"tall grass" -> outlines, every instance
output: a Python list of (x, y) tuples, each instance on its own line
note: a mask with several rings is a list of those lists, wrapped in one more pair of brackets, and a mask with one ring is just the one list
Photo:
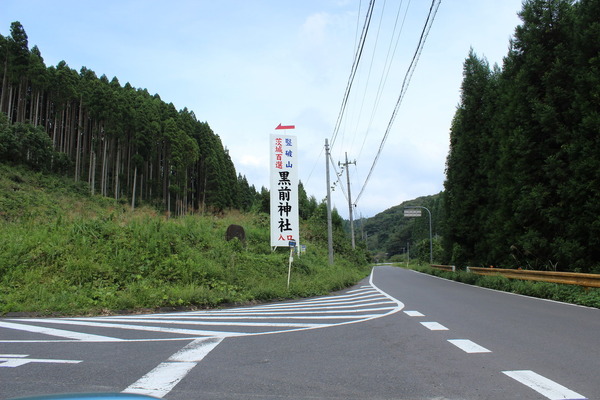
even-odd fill
[[(287, 287), (289, 249), (272, 250), (269, 245), (269, 224), (267, 215), (232, 212), (220, 217), (195, 215), (169, 220), (150, 208), (141, 208), (131, 212), (126, 203), (90, 196), (66, 180), (50, 176), (44, 176), (0, 165), (0, 232), (0, 314), (19, 312), (34, 312), (44, 314), (95, 314), (129, 310), (175, 307), (205, 308), (228, 304), (319, 295), (351, 285), (369, 274), (366, 262), (355, 262), (358, 254), (336, 254), (336, 264), (328, 266), (326, 244), (306, 242), (308, 252), (294, 259), (290, 288)], [(233, 223), (242, 225), (247, 233), (245, 242), (225, 240), (226, 227)], [(301, 229), (315, 229), (307, 223)]]

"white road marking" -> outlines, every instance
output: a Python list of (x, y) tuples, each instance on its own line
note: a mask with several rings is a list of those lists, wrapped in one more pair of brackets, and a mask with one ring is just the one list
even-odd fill
[[(317, 329), (363, 322), (393, 314), (403, 309), (404, 304), (380, 290), (373, 283), (371, 273), (370, 285), (364, 285), (358, 290), (342, 294), (276, 304), (271, 304), (220, 310), (207, 310), (188, 312), (84, 318), (83, 317), (39, 319), (17, 319), (0, 326), (58, 336), (75, 341), (105, 342), (110, 341), (126, 341), (187, 340), (211, 337), (225, 337), (274, 334), (304, 330)], [(111, 329), (111, 334), (116, 335), (119, 330), (128, 330), (148, 333), (134, 338), (121, 339), (35, 326), (37, 324), (47, 325), (51, 324), (70, 325), (76, 331), (78, 326), (85, 327)], [(46, 337), (38, 340), (0, 340), (0, 343), (21, 343), (50, 342)], [(173, 334), (169, 337), (157, 338), (156, 334)], [(71, 340), (59, 340), (66, 343)]]
[(531, 388), (547, 398), (551, 400), (569, 399), (570, 400), (587, 400), (586, 397), (571, 390), (530, 370), (519, 370), (515, 371), (501, 371), (506, 375)]
[(50, 359), (32, 359), (26, 358), (30, 355), (10, 354), (0, 354), (0, 367), (7, 367), (12, 368), (24, 365), (30, 363), (49, 363), (74, 364), (82, 362), (81, 360), (72, 360)]
[[(394, 310), (398, 307), (390, 305), (388, 307), (368, 308), (363, 309), (354, 307), (348, 310), (344, 310), (345, 307), (322, 307), (317, 310), (309, 310), (299, 307), (297, 311), (293, 310), (262, 310), (256, 311), (250, 310), (239, 311), (235, 309), (230, 310), (217, 313), (211, 312), (207, 312), (208, 315), (213, 315), (215, 314), (223, 316), (262, 315), (281, 315), (328, 314), (355, 313)], [(389, 304), (389, 302), (370, 303), (369, 306), (376, 305)], [(203, 315), (201, 314), (197, 314), (191, 313), (187, 315)]]
[(426, 316), (418, 311), (405, 311), (403, 312), (409, 316), (414, 317), (421, 317)]
[[(243, 312), (246, 311), (250, 311), (279, 309), (296, 308), (305, 309), (309, 307), (321, 307), (326, 304), (331, 305), (335, 305), (341, 303), (346, 305), (367, 302), (371, 301), (371, 298), (382, 297), (378, 292), (373, 291), (371, 295), (361, 295), (358, 298), (356, 295), (350, 296), (343, 296), (329, 297), (312, 300), (307, 300), (299, 302), (275, 304), (263, 305), (251, 307), (239, 308), (235, 309), (235, 311)], [(221, 310), (210, 310), (202, 313), (219, 313)]]
[(4, 322), (0, 321), (0, 328), (6, 328), (48, 335), (72, 339), (89, 342), (108, 342), (121, 341), (122, 339), (112, 337), (89, 334), (70, 331), (38, 326), (16, 323)]
[[(305, 328), (310, 328), (320, 326), (320, 324), (296, 323), (258, 322), (249, 322), (245, 321), (227, 322), (222, 321), (218, 322), (208, 321), (186, 320), (181, 318), (175, 319), (168, 319), (164, 318), (137, 318), (133, 319), (127, 318), (112, 318), (108, 321), (115, 322), (124, 322), (147, 323), (175, 324), (196, 325), (205, 325), (212, 326), (216, 325), (223, 326), (242, 326), (265, 327), (282, 327)], [(106, 322), (106, 319), (92, 317), (88, 318), (71, 318), (74, 320)]]
[(87, 326), (109, 328), (115, 328), (128, 330), (145, 331), (170, 333), (197, 336), (216, 336), (223, 337), (244, 335), (244, 332), (237, 332), (202, 330), (184, 329), (165, 327), (121, 324), (111, 323), (103, 323), (81, 320), (83, 321), (64, 319), (48, 319), (43, 322), (49, 323)]
[(431, 330), (434, 331), (449, 330), (446, 327), (436, 322), (421, 322), (422, 325)]
[(479, 345), (469, 340), (463, 339), (453, 339), (447, 341), (451, 343), (467, 353), (487, 353), (491, 352), (491, 351), (482, 346)]
[(123, 391), (123, 393), (130, 393), (147, 395), (162, 398), (174, 388), (198, 363), (192, 362), (163, 362), (136, 382)]
[(170, 357), (166, 362), (161, 363), (155, 368), (123, 391), (125, 393), (143, 394), (161, 398), (171, 391), (202, 359), (222, 341), (222, 338), (208, 338), (195, 340)]
[(361, 286), (360, 288), (352, 290), (345, 292), (348, 294), (361, 292), (365, 291), (369, 291), (372, 290), (372, 287), (367, 285), (365, 286)]

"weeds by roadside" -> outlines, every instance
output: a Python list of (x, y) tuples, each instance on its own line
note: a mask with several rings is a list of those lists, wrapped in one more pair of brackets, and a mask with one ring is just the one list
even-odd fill
[[(328, 266), (326, 243), (305, 241), (307, 252), (294, 260), (290, 288), (286, 289), (289, 249), (274, 251), (269, 247), (269, 231), (268, 216), (260, 214), (242, 214), (234, 211), (221, 217), (196, 215), (167, 219), (150, 208), (139, 208), (132, 213), (126, 203), (89, 195), (85, 191), (73, 190), (71, 181), (0, 165), (0, 292), (0, 314), (27, 312), (68, 315), (83, 314), (98, 314), (123, 310), (154, 309), (169, 307), (203, 308), (229, 304), (319, 295), (351, 285), (369, 274), (368, 263), (356, 263), (357, 254), (337, 254), (335, 265)], [(225, 229), (234, 222), (246, 229), (246, 243), (225, 240)], [(306, 222), (300, 232), (320, 229)]]

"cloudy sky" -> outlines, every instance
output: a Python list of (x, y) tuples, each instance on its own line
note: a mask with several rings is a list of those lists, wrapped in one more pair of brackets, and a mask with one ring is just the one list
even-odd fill
[[(48, 67), (62, 60), (78, 72), (83, 65), (97, 73), (160, 95), (163, 100), (193, 111), (199, 120), (207, 122), (229, 150), (237, 171), (258, 189), (269, 186), (269, 136), (278, 124), (295, 125), (299, 151), (299, 175), (308, 193), (320, 201), (326, 197), (324, 139), (332, 140), (369, 2), (365, 0), (109, 0), (101, 1), (61, 0), (0, 0), (0, 35), (10, 35), (10, 22), (20, 21), (28, 35), (30, 48), (37, 44)], [(431, 5), (429, 0), (377, 0), (344, 115), (331, 152), (338, 173), (347, 153), (350, 164), (351, 189), (353, 201), (360, 194), (356, 206), (356, 216), (370, 217), (402, 202), (443, 191), (445, 161), (448, 150), (450, 124), (459, 100), (463, 63), (471, 47), (492, 64), (501, 64), (517, 24), (522, 0), (442, 0), (415, 69), (370, 179), (366, 181), (393, 113)], [(348, 218), (345, 174), (332, 192), (333, 203), (343, 217)], [(332, 184), (338, 179), (332, 169)]]

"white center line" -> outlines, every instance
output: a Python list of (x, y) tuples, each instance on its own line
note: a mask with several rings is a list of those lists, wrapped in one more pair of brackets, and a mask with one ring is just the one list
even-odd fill
[(452, 339), (447, 341), (451, 343), (467, 353), (487, 353), (491, 352), (491, 351), (469, 340), (463, 339)]
[(506, 375), (529, 387), (551, 400), (559, 400), (563, 399), (576, 400), (587, 400), (587, 398), (565, 387), (530, 370), (519, 370), (515, 371), (501, 371)]
[(436, 322), (421, 322), (422, 325), (433, 331), (448, 330), (446, 327)]
[(421, 317), (426, 316), (418, 311), (405, 311), (403, 312), (409, 316), (414, 317)]

